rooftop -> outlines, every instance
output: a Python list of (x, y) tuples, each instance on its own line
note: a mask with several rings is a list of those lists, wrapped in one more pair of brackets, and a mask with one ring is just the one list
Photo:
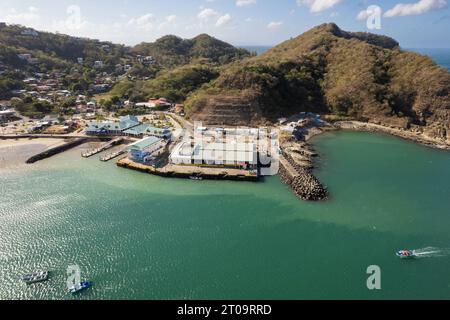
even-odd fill
[(141, 151), (147, 148), (148, 147), (160, 142), (161, 140), (161, 139), (156, 137), (150, 136), (152, 137), (148, 137), (129, 145), (129, 149), (132, 150), (136, 150)]

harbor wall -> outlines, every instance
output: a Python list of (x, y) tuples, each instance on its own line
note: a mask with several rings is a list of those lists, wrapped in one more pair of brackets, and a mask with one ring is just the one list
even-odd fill
[(70, 149), (80, 145), (88, 141), (90, 139), (88, 138), (81, 138), (69, 142), (63, 145), (58, 146), (47, 150), (29, 158), (26, 162), (27, 164), (31, 164), (44, 159), (48, 158), (52, 156)]
[(174, 178), (181, 178), (188, 179), (194, 175), (201, 176), (201, 178), (208, 180), (220, 180), (243, 181), (251, 181), (255, 182), (260, 180), (258, 176), (244, 175), (237, 175), (221, 173), (212, 173), (202, 172), (201, 174), (195, 173), (178, 172), (174, 167), (170, 171), (163, 168), (156, 168), (154, 167), (141, 165), (133, 162), (120, 160), (117, 162), (117, 166), (124, 168), (131, 169), (137, 171), (159, 176), (163, 177)]

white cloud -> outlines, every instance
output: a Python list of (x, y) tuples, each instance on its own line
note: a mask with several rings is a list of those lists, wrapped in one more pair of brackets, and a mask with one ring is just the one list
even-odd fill
[(170, 23), (175, 22), (175, 21), (177, 18), (177, 16), (175, 15), (170, 15), (166, 17), (166, 21)]
[(130, 19), (128, 22), (129, 27), (130, 26), (135, 27), (140, 30), (150, 31), (154, 28), (154, 24), (156, 21), (154, 14), (148, 13), (139, 17)]
[(363, 10), (359, 12), (356, 18), (356, 19), (361, 21), (363, 20), (367, 20), (370, 15), (368, 11), (369, 10)]
[(148, 14), (146, 14), (137, 18), (136, 21), (137, 25), (141, 26), (144, 25), (145, 25), (154, 21), (154, 15), (150, 13)]
[(1, 17), (0, 21), (1, 20), (9, 24), (18, 24), (25, 25), (31, 27), (38, 28), (41, 22), (41, 18), (38, 13), (38, 9), (34, 7), (29, 7), (27, 11), (21, 12), (17, 12), (16, 8), (12, 8), (6, 11), (6, 15)]
[(257, 1), (255, 0), (236, 0), (236, 6), (241, 7), (252, 5), (256, 4)]
[(427, 12), (433, 10), (437, 10), (442, 9), (447, 7), (447, 0), (421, 0), (416, 3), (405, 4), (401, 3), (396, 5), (391, 9), (387, 11), (384, 15), (386, 17), (406, 16), (413, 15), (419, 15)]
[(36, 7), (30, 6), (28, 9), (29, 12), (32, 13), (37, 13), (39, 11)]
[(199, 19), (207, 21), (208, 20), (211, 18), (216, 17), (219, 15), (218, 12), (210, 8), (204, 8), (198, 15), (198, 17)]
[(270, 22), (267, 26), (268, 29), (276, 29), (280, 27), (282, 27), (280, 26), (284, 23), (280, 21), (277, 22), (273, 21), (274, 22)]
[(343, 1), (344, 0), (297, 0), (297, 3), (299, 6), (304, 5), (309, 7), (311, 12), (316, 13), (321, 12), (323, 11), (331, 8)]
[(165, 17), (164, 21), (159, 24), (158, 29), (160, 30), (165, 29), (168, 27), (173, 27), (177, 25), (175, 25), (177, 18), (177, 16), (175, 15), (170, 15), (166, 17)]
[(232, 19), (231, 15), (227, 13), (228, 14), (222, 15), (224, 16), (219, 17), (216, 23), (216, 27), (220, 27), (225, 25), (229, 23)]

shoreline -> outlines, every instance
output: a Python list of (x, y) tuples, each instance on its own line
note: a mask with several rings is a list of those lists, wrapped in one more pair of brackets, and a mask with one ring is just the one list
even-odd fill
[(292, 189), (295, 195), (303, 200), (317, 201), (321, 201), (329, 199), (330, 195), (326, 187), (313, 175), (313, 170), (318, 168), (317, 163), (314, 159), (317, 155), (314, 150), (313, 138), (328, 132), (341, 131), (369, 132), (370, 133), (383, 133), (431, 148), (441, 150), (450, 150), (450, 145), (439, 140), (427, 137), (420, 133), (414, 133), (410, 131), (405, 131), (374, 124), (355, 121), (339, 121), (323, 126), (315, 126), (308, 128), (303, 141), (294, 141), (292, 138), (282, 143), (283, 147), (283, 158), (280, 162), (280, 168), (279, 175), (282, 181)]
[(408, 141), (413, 142), (418, 144), (436, 149), (443, 150), (450, 150), (450, 144), (438, 139), (428, 137), (421, 133), (415, 133), (411, 131), (392, 128), (376, 124), (357, 121), (338, 121), (331, 124), (330, 123), (331, 127), (327, 130), (315, 130), (318, 131), (308, 136), (305, 141), (310, 141), (314, 137), (323, 133), (330, 131), (346, 130), (351, 131), (362, 132), (383, 133), (398, 137)]

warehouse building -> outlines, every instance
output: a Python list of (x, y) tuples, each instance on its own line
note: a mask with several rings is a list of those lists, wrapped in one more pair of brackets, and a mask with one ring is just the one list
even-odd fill
[(253, 143), (217, 143), (195, 144), (187, 142), (182, 142), (176, 146), (170, 156), (170, 162), (175, 165), (183, 165), (202, 166), (234, 168), (249, 170), (253, 170), (257, 169), (258, 162), (256, 145)]

